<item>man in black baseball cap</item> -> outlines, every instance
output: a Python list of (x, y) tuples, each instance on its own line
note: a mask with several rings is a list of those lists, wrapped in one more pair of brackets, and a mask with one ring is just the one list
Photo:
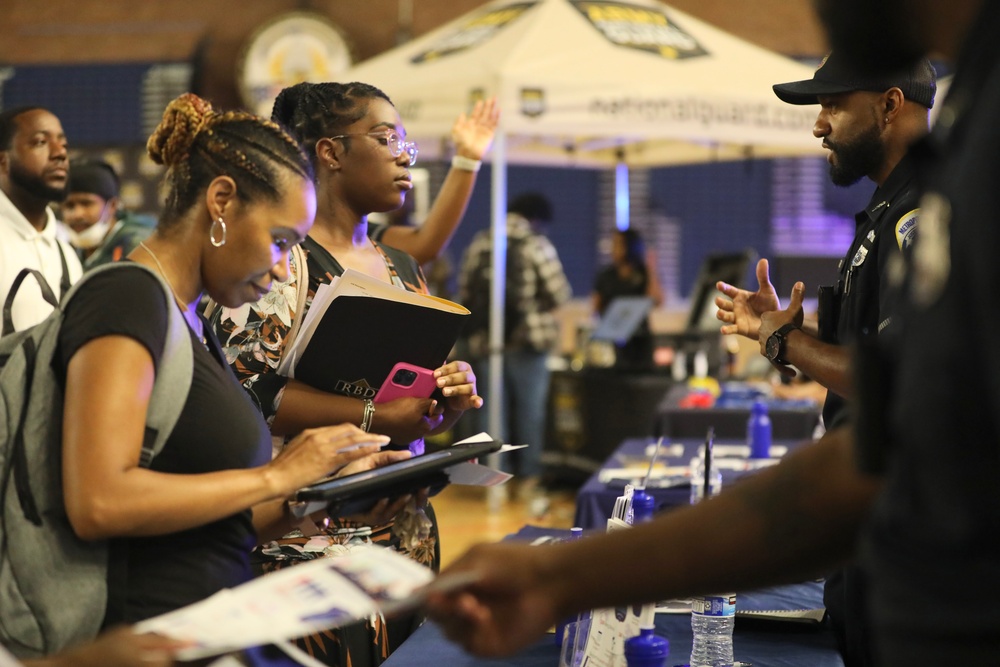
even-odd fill
[(797, 105), (820, 104), (818, 97), (858, 91), (865, 91), (881, 93), (894, 87), (899, 88), (905, 98), (928, 108), (933, 106), (936, 90), (936, 75), (932, 65), (925, 59), (921, 59), (908, 69), (889, 74), (883, 73), (858, 72), (835, 53), (831, 53), (823, 61), (811, 79), (774, 85), (773, 90), (782, 101)]
[[(846, 403), (854, 396), (849, 345), (899, 333), (895, 315), (898, 297), (890, 291), (890, 271), (901, 253), (907, 252), (915, 236), (919, 199), (913, 161), (906, 157), (909, 146), (929, 131), (929, 114), (936, 92), (935, 70), (925, 58), (903, 71), (884, 73), (884, 68), (854, 69), (833, 53), (822, 62), (812, 79), (773, 85), (777, 97), (791, 104), (820, 104), (813, 132), (828, 151), (831, 181), (840, 186), (852, 185), (866, 176), (878, 186), (865, 210), (856, 214), (856, 236), (840, 265), (838, 285), (821, 288), (818, 324), (804, 323), (802, 305), (805, 285), (796, 283), (788, 309), (782, 310), (769, 279), (766, 259), (758, 264), (759, 291), (752, 293), (720, 283), (719, 288), (728, 298), (717, 298), (723, 333), (740, 333), (759, 341), (762, 354), (784, 370), (793, 366), (828, 389), (822, 415), (828, 429), (847, 420)], [(825, 600), (847, 667), (867, 667), (873, 664), (864, 607), (865, 581), (859, 569), (849, 566), (828, 578)]]

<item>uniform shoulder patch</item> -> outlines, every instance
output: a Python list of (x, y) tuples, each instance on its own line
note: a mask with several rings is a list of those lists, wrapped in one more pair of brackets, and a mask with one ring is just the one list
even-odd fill
[(916, 227), (920, 209), (919, 208), (911, 211), (905, 214), (899, 219), (895, 225), (895, 235), (898, 246), (902, 250), (907, 250), (912, 244), (915, 238)]

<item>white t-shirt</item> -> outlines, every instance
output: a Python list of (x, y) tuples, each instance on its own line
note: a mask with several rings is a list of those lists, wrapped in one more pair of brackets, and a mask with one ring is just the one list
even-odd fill
[[(59, 287), (62, 276), (62, 265), (59, 250), (61, 246), (65, 258), (71, 285), (82, 275), (81, 263), (70, 245), (57, 239), (57, 222), (51, 210), (47, 210), (48, 219), (45, 228), (39, 233), (0, 189), (0, 308), (6, 300), (9, 291), (18, 273), (24, 268), (38, 269), (46, 279), (56, 296), (60, 298)], [(12, 314), (15, 330), (22, 330), (39, 322), (52, 312), (52, 307), (44, 300), (40, 289), (34, 279), (29, 277), (19, 289), (12, 308)]]
[(21, 667), (22, 664), (11, 654), (0, 645), (0, 667)]

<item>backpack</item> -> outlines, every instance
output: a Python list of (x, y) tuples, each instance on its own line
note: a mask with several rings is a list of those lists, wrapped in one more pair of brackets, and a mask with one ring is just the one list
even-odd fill
[[(510, 341), (523, 318), (523, 310), (520, 303), (524, 290), (523, 285), (523, 277), (526, 264), (523, 251), (527, 237), (509, 238), (506, 259), (505, 299), (504, 308), (504, 341)], [(491, 246), (482, 248), (476, 267), (471, 275), (467, 288), (469, 302), (462, 304), (471, 312), (465, 328), (466, 335), (488, 330), (490, 315), (490, 297), (492, 270), (492, 259)]]
[[(61, 473), (63, 390), (52, 367), (65, 308), (81, 286), (98, 273), (122, 269), (122, 263), (104, 265), (86, 273), (64, 297), (61, 305), (41, 274), (31, 268), (20, 271), (4, 303), (0, 345), (0, 587), (0, 643), (19, 657), (40, 657), (97, 635), (104, 618), (107, 602), (108, 551), (106, 542), (84, 542), (75, 535), (64, 510)], [(190, 334), (178, 308), (169, 307), (169, 329), (150, 400), (140, 465), (148, 467), (170, 434), (187, 399), (193, 372), (193, 356)], [(36, 278), (46, 299), (56, 310), (39, 324), (14, 334), (11, 309), (16, 291), (29, 274)], [(170, 304), (175, 302), (171, 291), (161, 277), (147, 267), (133, 263), (157, 277)]]

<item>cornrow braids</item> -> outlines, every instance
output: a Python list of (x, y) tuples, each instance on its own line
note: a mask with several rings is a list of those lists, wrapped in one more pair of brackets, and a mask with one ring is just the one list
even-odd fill
[[(272, 112), (272, 119), (287, 127), (304, 148), (314, 168), (318, 167), (315, 145), (322, 138), (343, 134), (347, 127), (364, 117), (368, 112), (368, 102), (379, 97), (392, 104), (390, 98), (381, 90), (368, 84), (358, 82), (342, 83), (335, 82), (313, 83), (305, 82), (283, 89), (276, 98)], [(345, 149), (349, 151), (349, 139), (344, 140)]]
[(279, 185), (285, 171), (312, 180), (313, 176), (311, 165), (297, 142), (274, 122), (243, 111), (215, 112), (207, 101), (189, 92), (175, 99), (167, 106), (162, 120), (147, 142), (147, 150), (153, 161), (169, 167), (165, 180), (167, 192), (161, 219), (163, 224), (169, 224), (178, 219), (195, 204), (199, 196), (215, 176), (228, 175), (237, 184), (237, 196), (245, 203), (261, 196), (275, 202), (280, 196)]

